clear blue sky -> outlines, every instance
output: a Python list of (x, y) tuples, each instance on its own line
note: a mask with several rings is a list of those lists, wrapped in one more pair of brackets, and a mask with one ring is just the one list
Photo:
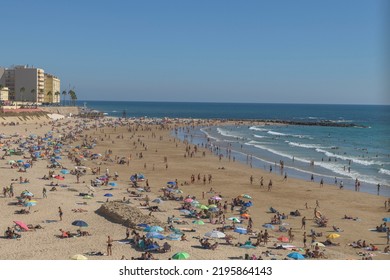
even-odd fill
[(79, 99), (88, 100), (169, 101), (313, 103), (372, 104), (390, 104), (389, 88), (386, 83), (389, 79), (387, 47), (389, 46), (388, 30), (390, 1), (382, 0), (328, 0), (324, 1), (302, 0), (269, 1), (189, 0), (88, 1), (84, 0), (48, 1), (42, 0), (26, 1), (7, 1), (2, 4), (1, 21), (0, 65), (8, 67), (12, 65), (25, 64), (34, 65), (60, 77), (63, 89), (74, 86)]

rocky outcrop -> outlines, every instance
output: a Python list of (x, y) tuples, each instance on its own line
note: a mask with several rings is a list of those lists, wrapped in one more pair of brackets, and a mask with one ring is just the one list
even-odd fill
[(130, 228), (137, 228), (137, 224), (145, 223), (151, 225), (157, 225), (163, 227), (166, 225), (155, 217), (146, 215), (142, 213), (139, 209), (132, 206), (128, 204), (118, 201), (110, 201), (102, 205), (96, 212), (96, 213), (110, 221), (116, 223), (118, 223)]

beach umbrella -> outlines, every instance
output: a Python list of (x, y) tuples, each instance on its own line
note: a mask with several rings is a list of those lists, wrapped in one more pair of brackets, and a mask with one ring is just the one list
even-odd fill
[(250, 201), (245, 203), (244, 202), (243, 206), (248, 207), (254, 206), (252, 205), (254, 204)]
[(17, 160), (16, 162), (19, 163), (23, 163), (25, 161), (21, 160)]
[(144, 228), (149, 227), (149, 225), (144, 223), (141, 223), (136, 225), (140, 227), (146, 227)]
[(389, 222), (390, 222), (390, 217), (386, 217), (382, 219), (384, 220), (382, 221)]
[(82, 199), (92, 199), (92, 196), (88, 195), (86, 195), (82, 197), (84, 198)]
[(80, 220), (76, 220), (72, 222), (72, 225), (80, 227), (88, 227), (88, 224), (84, 221)]
[(214, 231), (206, 232), (204, 235), (204, 236), (212, 238), (224, 238), (226, 236), (225, 233), (219, 231), (213, 230)]
[(209, 210), (211, 208), (217, 208), (217, 205), (213, 204), (212, 204), (208, 205)]
[(173, 191), (176, 193), (181, 194), (184, 192), (182, 190), (178, 189)]
[(335, 233), (334, 233), (327, 235), (326, 238), (330, 239), (334, 239), (340, 237), (340, 235)]
[(247, 194), (242, 194), (240, 195), (242, 198), (251, 199), (253, 198), (249, 195)]
[(146, 227), (144, 230), (144, 231), (149, 232), (160, 232), (165, 230), (161, 227), (159, 226), (148, 226), (150, 227)]
[(211, 207), (213, 208), (209, 208), (209, 211), (212, 212), (217, 212), (220, 210), (216, 207)]
[(187, 259), (191, 256), (186, 252), (179, 252), (175, 254), (172, 257), (172, 259), (179, 260)]
[(152, 201), (152, 202), (156, 203), (160, 203), (159, 204), (164, 202), (161, 198), (157, 198)]
[(246, 245), (241, 245), (240, 248), (249, 249), (253, 249), (257, 247), (250, 244), (244, 244)]
[(7, 162), (9, 163), (8, 164), (12, 165), (12, 164), (16, 163), (15, 160), (11, 160)]
[(72, 255), (74, 256), (70, 257), (70, 259), (75, 260), (88, 260), (88, 258), (83, 255), (79, 254), (75, 254), (77, 255)]
[(240, 234), (246, 234), (247, 232), (248, 231), (244, 228), (238, 227), (234, 229), (234, 232), (236, 232)]
[(179, 240), (181, 239), (181, 235), (173, 233), (165, 237), (166, 239), (171, 240)]
[(146, 235), (147, 238), (164, 239), (165, 237), (165, 236), (157, 232), (148, 232)]
[(180, 209), (180, 212), (186, 215), (190, 215), (191, 213), (192, 212), (186, 209), (182, 209), (181, 211)]
[(266, 223), (268, 224), (261, 225), (265, 228), (270, 229), (274, 229), (274, 226), (272, 224)]
[(237, 222), (240, 222), (240, 219), (237, 217), (231, 217), (226, 219)]
[(146, 251), (155, 251), (159, 249), (161, 247), (157, 245), (153, 243), (153, 244), (148, 245), (145, 250)]
[(56, 179), (59, 180), (64, 180), (65, 178), (59, 175), (57, 175), (53, 177)]
[(60, 156), (55, 156), (54, 159), (61, 160), (62, 160), (62, 157)]
[(110, 182), (109, 185), (112, 186), (117, 186), (117, 183), (115, 182)]
[(114, 196), (110, 193), (107, 193), (103, 195), (106, 197), (110, 197)]
[(251, 216), (249, 214), (245, 213), (240, 216), (243, 218), (247, 219)]
[(200, 204), (199, 201), (195, 200), (194, 199), (191, 203), (192, 205), (196, 205)]
[(24, 223), (21, 221), (15, 221), (13, 222), (21, 228), (27, 231), (29, 230), (28, 226)]
[(29, 201), (24, 203), (24, 207), (28, 207), (35, 206), (37, 204), (36, 201)]
[(214, 196), (210, 198), (213, 200), (222, 200), (222, 198), (218, 196)]
[(200, 225), (204, 225), (204, 221), (200, 220), (195, 220), (191, 222), (194, 224)]
[(25, 164), (24, 165), (25, 168), (30, 168), (32, 166), (28, 163), (27, 163)]
[(167, 185), (171, 185), (175, 186), (176, 184), (177, 183), (173, 181), (169, 181), (168, 180)]
[(282, 242), (287, 243), (289, 242), (289, 238), (288, 237), (281, 235), (283, 236), (281, 236), (276, 239)]
[(310, 244), (312, 245), (310, 246), (316, 247), (314, 246), (322, 247), (326, 247), (323, 243), (319, 242), (314, 242)]
[(21, 195), (24, 196), (30, 196), (30, 197), (34, 196), (33, 193), (30, 192), (26, 190), (24, 191), (23, 191)]
[(69, 174), (70, 173), (69, 170), (64, 169), (60, 171), (62, 174)]
[(297, 260), (306, 258), (301, 254), (297, 252), (293, 252), (289, 254), (288, 253), (287, 257), (292, 258)]
[(209, 208), (205, 205), (198, 205), (197, 207), (203, 210), (208, 210)]
[(191, 198), (186, 198), (184, 201), (184, 202), (189, 203), (190, 203), (194, 200)]

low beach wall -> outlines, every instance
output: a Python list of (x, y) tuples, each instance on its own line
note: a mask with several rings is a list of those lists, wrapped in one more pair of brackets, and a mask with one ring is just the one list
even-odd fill
[(51, 113), (60, 114), (66, 116), (73, 115), (77, 115), (81, 112), (79, 112), (79, 108), (75, 106), (64, 106), (58, 107), (52, 106), (54, 107), (42, 107), (41, 109), (49, 113)]

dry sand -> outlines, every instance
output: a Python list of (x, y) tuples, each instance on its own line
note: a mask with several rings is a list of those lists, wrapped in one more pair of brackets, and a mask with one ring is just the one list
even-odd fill
[[(184, 196), (195, 196), (202, 203), (207, 205), (207, 200), (214, 194), (208, 193), (211, 188), (230, 203), (231, 199), (245, 193), (251, 195), (254, 206), (248, 209), (253, 220), (255, 233), (263, 230), (262, 225), (270, 222), (274, 214), (268, 213), (271, 206), (281, 212), (287, 214), (297, 209), (303, 214), (299, 217), (290, 216), (284, 220), (287, 228), (291, 228), (295, 237), (292, 244), (299, 248), (303, 247), (303, 230), (301, 226), (301, 216), (307, 217), (306, 230), (308, 235), (311, 228), (324, 235), (316, 240), (322, 242), (326, 240), (325, 236), (333, 232), (332, 224), (344, 230), (340, 238), (334, 239), (341, 246), (329, 246), (321, 249), (328, 259), (361, 259), (357, 252), (370, 253), (362, 249), (355, 249), (347, 244), (360, 239), (377, 246), (380, 250), (373, 253), (373, 259), (390, 259), (390, 255), (381, 253), (386, 245), (386, 234), (368, 230), (382, 223), (382, 218), (390, 215), (384, 208), (384, 197), (345, 190), (329, 185), (320, 188), (319, 184), (290, 178), (285, 183), (279, 174), (269, 173), (263, 170), (251, 168), (243, 163), (231, 162), (224, 158), (221, 161), (209, 151), (200, 147), (193, 157), (185, 156), (187, 145), (171, 136), (173, 124), (164, 127), (157, 125), (147, 125), (137, 126), (133, 123), (129, 132), (126, 127), (101, 127), (97, 129), (86, 130), (82, 133), (98, 139), (96, 147), (90, 152), (104, 155), (110, 148), (113, 161), (116, 156), (130, 158), (129, 164), (122, 165), (109, 161), (82, 159), (82, 164), (92, 168), (100, 166), (102, 175), (108, 167), (111, 176), (118, 171), (117, 187), (106, 186), (96, 187), (93, 199), (84, 199), (77, 194), (90, 192), (90, 180), (95, 178), (90, 169), (80, 179), (80, 183), (76, 183), (76, 177), (68, 173), (60, 184), (65, 184), (70, 187), (58, 187), (58, 191), (49, 191), (50, 187), (46, 186), (48, 198), (42, 198), (42, 188), (51, 181), (41, 179), (44, 174), (48, 175), (48, 160), (39, 159), (25, 174), (9, 167), (8, 160), (19, 160), (21, 156), (8, 156), (0, 162), (0, 172), (2, 180), (2, 187), (10, 185), (12, 179), (17, 179), (21, 176), (29, 178), (30, 183), (24, 184), (14, 183), (15, 195), (19, 195), (25, 188), (35, 194), (36, 206), (31, 207), (31, 214), (15, 214), (22, 206), (12, 205), (17, 199), (0, 196), (1, 221), (0, 226), (1, 234), (17, 220), (34, 225), (40, 225), (44, 228), (22, 233), (21, 239), (0, 238), (0, 259), (43, 259), (66, 259), (75, 254), (85, 254), (92, 251), (106, 253), (106, 243), (108, 234), (114, 239), (112, 256), (89, 256), (88, 259), (119, 259), (124, 255), (127, 259), (140, 257), (142, 252), (136, 250), (130, 245), (122, 242), (125, 237), (126, 228), (124, 220), (118, 219), (114, 223), (107, 215), (95, 213), (108, 199), (103, 195), (109, 192), (114, 195), (109, 200), (130, 200), (132, 206), (138, 208), (141, 201), (129, 196), (126, 188), (131, 188), (129, 176), (136, 173), (143, 173), (148, 180), (152, 191), (147, 193), (151, 200), (162, 195), (161, 188), (166, 187), (166, 182), (177, 180)], [(291, 251), (271, 249), (264, 245), (260, 246), (255, 249), (245, 249), (226, 244), (223, 239), (216, 250), (202, 249), (197, 238), (222, 225), (212, 225), (206, 219), (204, 225), (192, 225), (193, 219), (186, 218), (176, 209), (182, 203), (175, 201), (167, 201), (158, 205), (164, 212), (152, 212), (153, 216), (164, 224), (169, 216), (174, 215), (182, 221), (187, 221), (189, 225), (174, 225), (178, 228), (191, 228), (197, 231), (186, 233), (188, 241), (168, 241), (172, 247), (172, 252), (153, 254), (156, 259), (169, 259), (175, 252), (184, 251), (189, 253), (192, 259), (230, 259), (241, 258), (246, 254), (262, 255), (264, 259), (282, 259)], [(46, 119), (40, 122), (2, 127), (1, 132), (7, 135), (18, 133), (27, 135), (32, 134), (43, 135), (53, 128)], [(62, 239), (58, 237), (60, 230), (75, 232), (78, 228), (70, 224), (76, 220), (82, 220), (88, 223), (90, 227), (85, 228), (92, 236), (68, 238)], [(76, 127), (74, 118), (55, 121), (54, 136), (63, 135)], [(70, 151), (82, 141), (80, 136), (78, 142), (63, 146), (61, 163), (70, 170), (75, 168), (75, 163), (68, 159), (66, 150)], [(313, 218), (317, 199), (319, 203), (319, 211), (329, 219), (328, 227), (317, 227)], [(212, 174), (212, 183), (195, 180), (195, 183), (187, 185), (183, 182), (189, 182), (192, 174), (196, 176)], [(270, 230), (269, 246), (280, 242), (275, 238), (288, 234)], [(235, 238), (233, 242), (245, 242), (249, 236), (230, 232)], [(345, 214), (360, 218), (356, 221), (343, 219)], [(272, 191), (268, 192), (266, 186), (271, 178), (273, 182)], [(264, 177), (265, 187), (260, 189), (259, 182), (260, 176)], [(58, 207), (63, 209), (63, 220), (59, 222)], [(231, 213), (229, 208), (225, 218), (238, 215), (237, 211)], [(115, 210), (119, 213), (125, 211), (118, 203)], [(87, 212), (74, 212), (71, 210), (80, 208)], [(274, 255), (261, 254), (270, 249)], [(250, 185), (249, 176), (254, 176), (254, 183)], [(150, 211), (139, 209), (147, 216)], [(10, 139), (1, 139), (2, 143)], [(56, 175), (61, 170), (55, 169)], [(247, 220), (242, 226), (247, 227)], [(312, 240), (308, 237), (307, 245)], [(202, 200), (202, 192), (206, 193)], [(305, 209), (305, 202), (309, 208)]]

